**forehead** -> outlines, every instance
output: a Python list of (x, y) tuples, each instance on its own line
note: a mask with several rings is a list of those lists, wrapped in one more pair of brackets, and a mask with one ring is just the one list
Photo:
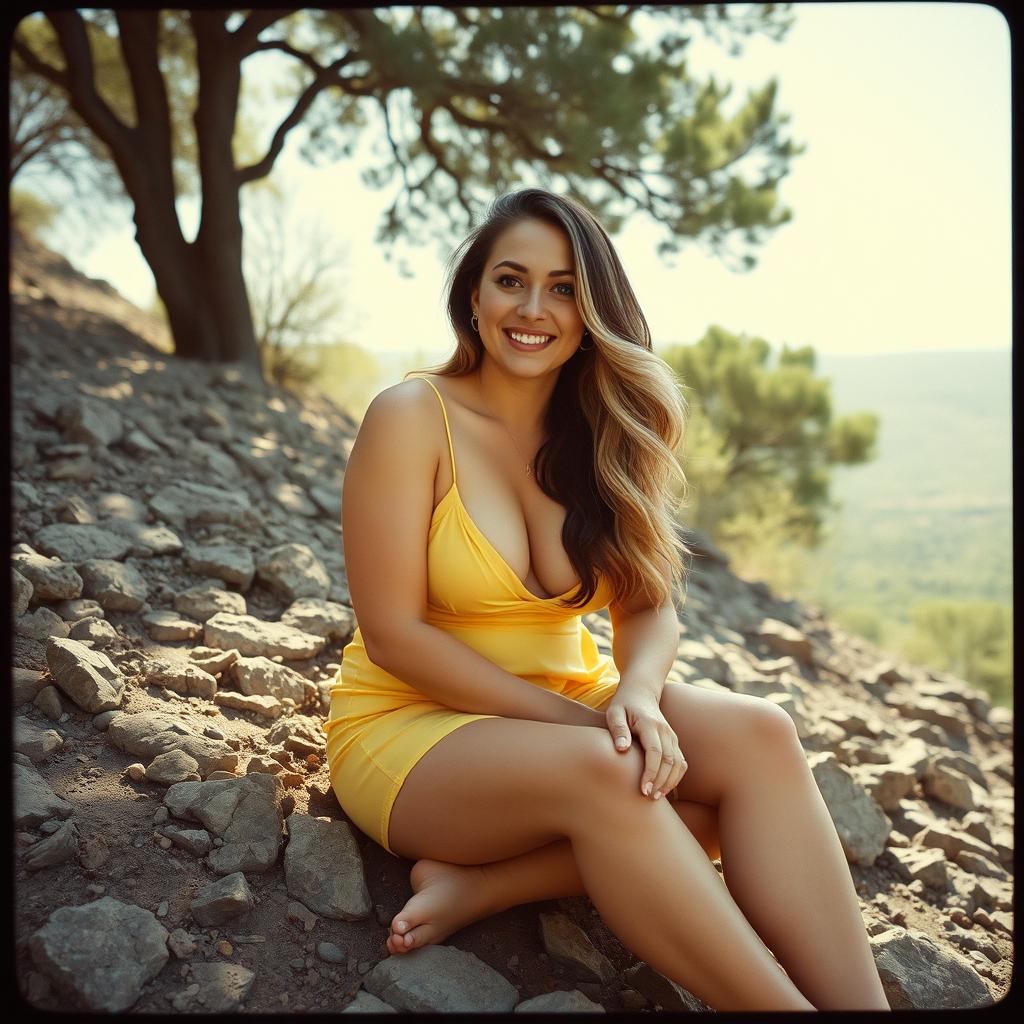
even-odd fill
[(522, 220), (510, 226), (497, 236), (491, 248), (488, 267), (492, 266), (495, 261), (508, 258), (524, 264), (532, 270), (542, 271), (571, 268), (574, 264), (571, 242), (563, 229), (548, 222), (532, 218)]

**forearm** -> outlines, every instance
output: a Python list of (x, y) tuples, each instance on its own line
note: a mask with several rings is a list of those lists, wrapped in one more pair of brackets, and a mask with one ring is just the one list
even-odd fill
[(612, 657), (620, 675), (620, 690), (624, 688), (648, 691), (659, 701), (667, 676), (676, 658), (680, 634), (678, 618), (673, 604), (669, 602), (661, 606), (630, 615), (614, 624), (612, 642)]
[(459, 711), (563, 724), (584, 725), (601, 724), (604, 716), (581, 703), (529, 682), (503, 669), (446, 631), (424, 622), (408, 624), (376, 644), (370, 660), (433, 700)]

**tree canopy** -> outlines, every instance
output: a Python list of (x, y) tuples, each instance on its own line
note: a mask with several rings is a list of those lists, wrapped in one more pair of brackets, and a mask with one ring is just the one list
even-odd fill
[[(742, 38), (757, 32), (781, 39), (790, 26), (789, 5), (764, 4), (736, 13), (732, 5), (460, 8), (434, 7), (226, 11), (64, 10), (29, 16), (17, 27), (12, 46), (23, 66), (58, 92), (107, 150), (134, 208), (137, 241), (154, 274), (179, 354), (209, 360), (259, 360), (242, 267), (241, 187), (270, 174), (290, 134), (302, 123), (301, 151), (310, 161), (347, 158), (374, 116), (380, 129), (378, 162), (363, 174), (368, 187), (385, 188), (397, 175), (401, 185), (379, 228), (386, 252), (399, 237), (420, 244), (432, 236), (449, 246), (473, 224), (497, 191), (537, 183), (583, 199), (614, 234), (628, 217), (642, 210), (665, 229), (659, 251), (676, 252), (690, 240), (704, 240), (721, 259), (749, 269), (756, 263), (755, 246), (792, 214), (780, 204), (776, 187), (802, 148), (782, 136), (787, 116), (775, 111), (776, 81), (750, 92), (732, 116), (722, 111), (732, 86), (697, 79), (687, 68), (686, 49), (697, 28), (739, 52)], [(245, 61), (264, 51), (283, 54), (293, 63), (286, 113), (263, 146), (252, 146), (239, 127)], [(202, 208), (197, 237), (186, 241), (174, 202), (188, 184), (180, 163), (191, 163)], [(124, 86), (112, 91), (101, 69), (114, 40)], [(641, 15), (654, 27), (653, 34), (637, 31)], [(738, 257), (728, 246), (736, 238), (746, 245)]]

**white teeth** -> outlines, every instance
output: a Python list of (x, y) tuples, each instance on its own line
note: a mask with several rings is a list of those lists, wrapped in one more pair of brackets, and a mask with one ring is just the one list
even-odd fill
[(510, 336), (519, 343), (531, 345), (542, 345), (551, 339), (547, 336), (543, 337), (539, 337), (532, 335), (525, 335), (513, 332), (509, 332)]

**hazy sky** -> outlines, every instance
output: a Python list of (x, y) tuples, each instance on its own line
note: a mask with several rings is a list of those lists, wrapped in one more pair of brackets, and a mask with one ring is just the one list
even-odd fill
[[(997, 9), (968, 3), (795, 3), (795, 24), (782, 43), (755, 37), (744, 42), (742, 56), (733, 58), (695, 29), (689, 67), (701, 80), (709, 72), (735, 86), (723, 109), (732, 114), (748, 90), (778, 76), (777, 110), (792, 116), (783, 134), (808, 145), (780, 186), (781, 201), (793, 209), (793, 220), (768, 236), (753, 272), (733, 273), (693, 241), (671, 264), (655, 255), (661, 230), (640, 214), (614, 239), (658, 344), (696, 341), (710, 324), (762, 336), (773, 346), (812, 344), (819, 352), (840, 353), (1011, 347), (1011, 136), (1009, 31)], [(330, 227), (349, 252), (347, 300), (354, 314), (346, 337), (373, 350), (425, 350), (433, 358), (452, 347), (441, 298), (443, 266), (435, 243), (400, 250), (415, 267), (415, 278), (403, 278), (373, 242), (375, 228), (393, 190), (369, 191), (357, 174), (372, 141), (367, 132), (356, 159), (315, 170), (302, 163), (292, 136), (273, 172), (294, 198), (300, 213)], [(86, 274), (107, 279), (133, 301), (149, 304), (154, 284), (128, 226), (94, 242), (91, 251), (66, 253)], [(195, 204), (181, 204), (186, 232), (194, 232)]]

